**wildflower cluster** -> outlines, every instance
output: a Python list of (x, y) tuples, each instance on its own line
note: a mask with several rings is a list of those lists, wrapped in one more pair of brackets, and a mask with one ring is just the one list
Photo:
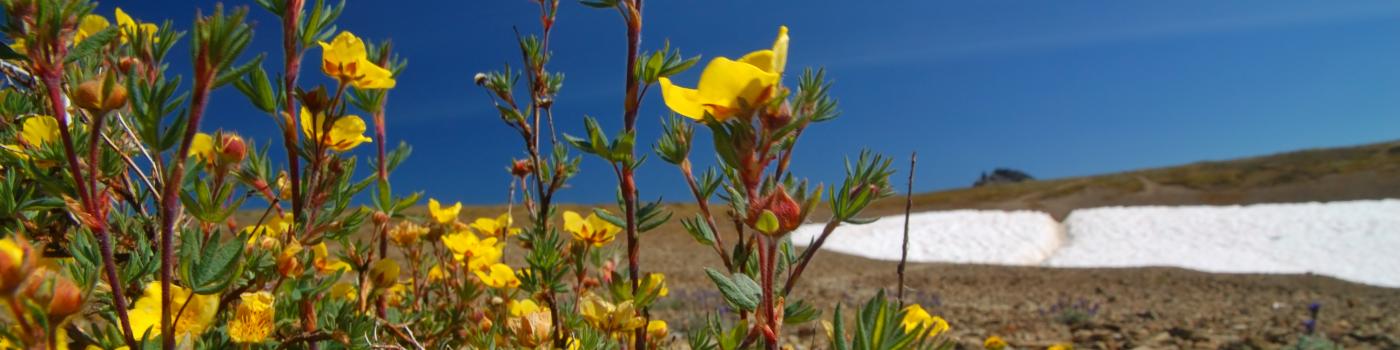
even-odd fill
[[(621, 130), (610, 136), (595, 118), (583, 117), (584, 136), (556, 133), (552, 106), (563, 85), (563, 74), (549, 70), (551, 37), (560, 1), (539, 0), (540, 32), (518, 37), (521, 64), (474, 77), (508, 128), (520, 136), (522, 151), (506, 168), (512, 177), (506, 210), (467, 219), (462, 203), (428, 198), (425, 213), (417, 210), (422, 194), (393, 192), (390, 175), (411, 153), (406, 143), (389, 148), (387, 98), (406, 66), (389, 42), (365, 39), (335, 25), (345, 3), (297, 0), (253, 0), (279, 19), (282, 62), (265, 62), (266, 53), (245, 53), (254, 33), (245, 8), (216, 7), (183, 30), (172, 21), (148, 22), (117, 8), (109, 20), (90, 0), (2, 0), (10, 45), (0, 50), (0, 233), (0, 297), (8, 307), (0, 315), (0, 348), (173, 349), (271, 348), (328, 349), (403, 348), (655, 349), (681, 343), (650, 309), (670, 293), (665, 275), (640, 265), (644, 233), (658, 229), (673, 217), (659, 202), (643, 202), (634, 174), (647, 157), (636, 152), (639, 110), (653, 86), (676, 116), (664, 122), (654, 152), (678, 168), (701, 213), (680, 220), (683, 229), (718, 257), (723, 266), (704, 270), (734, 314), (707, 316), (705, 324), (687, 329), (685, 342), (693, 349), (782, 348), (784, 327), (816, 320), (821, 312), (798, 297), (798, 280), (825, 240), (839, 225), (869, 223), (858, 215), (873, 201), (892, 194), (890, 160), (864, 151), (847, 169), (847, 177), (837, 186), (812, 185), (788, 171), (804, 129), (838, 116), (822, 71), (804, 70), (791, 89), (784, 82), (790, 40), (787, 27), (780, 28), (772, 46), (732, 59), (717, 57), (706, 65), (693, 89), (672, 80), (700, 61), (666, 46), (654, 52), (641, 51), (643, 0), (581, 1), (583, 5), (619, 12), (628, 41)], [(880, 294), (863, 308), (851, 341), (837, 307), (829, 341), (843, 349), (854, 341), (867, 348), (942, 347), (949, 323), (918, 305), (896, 305)], [(231, 86), (278, 128), (281, 138), (260, 146), (233, 130), (208, 130), (200, 123), (216, 91)], [(554, 200), (585, 161), (575, 151), (610, 165), (617, 180), (618, 208), (562, 209)], [(690, 159), (695, 124), (709, 129), (720, 162), (698, 176)], [(790, 235), (826, 202), (830, 216), (821, 235), (803, 251), (793, 246)], [(167, 64), (176, 45), (189, 46), (191, 72), (172, 72)], [(357, 171), (361, 152), (368, 153), (368, 171)], [(322, 74), (303, 76), (303, 66)], [(273, 148), (285, 161), (273, 163)]]

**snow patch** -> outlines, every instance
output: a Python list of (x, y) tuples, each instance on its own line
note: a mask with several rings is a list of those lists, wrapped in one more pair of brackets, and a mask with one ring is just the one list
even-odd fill
[[(1400, 199), (1318, 203), (1263, 204), (1244, 206), (1106, 207), (1073, 211), (1062, 226), (1044, 212), (967, 210), (916, 213), (911, 216), (909, 261), (940, 262), (1071, 267), (1116, 267), (1173, 266), (1212, 272), (1239, 273), (1318, 273), (1361, 283), (1400, 288)], [(842, 225), (829, 237), (823, 249), (867, 258), (899, 261), (904, 218), (897, 214), (868, 225)], [(792, 235), (794, 244), (806, 245), (820, 234), (821, 225), (805, 225)]]
[[(942, 262), (1025, 265), (1038, 263), (1049, 257), (1061, 244), (1063, 240), (1058, 223), (1049, 214), (1033, 211), (959, 210), (915, 213), (911, 215), (909, 262)], [(867, 225), (842, 224), (828, 237), (822, 249), (874, 259), (896, 260), (900, 258), (904, 220), (903, 215), (886, 217)], [(824, 225), (804, 225), (793, 233), (793, 243), (806, 246), (819, 235)]]

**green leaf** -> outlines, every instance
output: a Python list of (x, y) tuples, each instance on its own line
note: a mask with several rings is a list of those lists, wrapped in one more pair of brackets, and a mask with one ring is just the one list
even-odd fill
[(118, 37), (119, 31), (119, 26), (112, 26), (87, 37), (81, 42), (76, 45), (69, 51), (69, 55), (65, 58), (65, 63), (71, 63), (96, 54), (100, 48), (105, 46)]
[(185, 253), (181, 267), (182, 278), (196, 294), (217, 294), (224, 290), (241, 274), (242, 266), (243, 240), (238, 238), (220, 242), (220, 235), (215, 234), (207, 245), (202, 242), (201, 234), (194, 232), (183, 232), (181, 251)]
[(753, 280), (742, 274), (736, 274), (735, 279), (731, 279), (720, 272), (710, 268), (705, 268), (705, 271), (709, 278), (716, 284), (725, 300), (732, 306), (747, 311), (755, 310), (758, 306), (761, 291)]
[(625, 228), (627, 225), (625, 220), (606, 211), (600, 208), (594, 208), (594, 212), (599, 218), (604, 220), (616, 226)]

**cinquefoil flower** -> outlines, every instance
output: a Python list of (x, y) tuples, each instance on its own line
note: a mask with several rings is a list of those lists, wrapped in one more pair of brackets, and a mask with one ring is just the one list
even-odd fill
[(921, 326), (923, 331), (930, 337), (936, 336), (948, 330), (949, 326), (946, 320), (938, 316), (933, 316), (918, 304), (913, 304), (904, 309), (905, 315), (901, 322), (906, 332), (911, 332)]
[(359, 89), (386, 89), (393, 88), (396, 84), (390, 71), (368, 60), (364, 42), (349, 31), (339, 33), (330, 43), (318, 42), (323, 49), (322, 64), (322, 69), (325, 74), (344, 83), (349, 84)]
[(456, 221), (462, 207), (461, 203), (457, 201), (453, 206), (443, 207), (442, 205), (438, 200), (430, 198), (428, 205), (430, 214), (435, 221), (441, 224), (448, 224)]
[(325, 113), (318, 113), (313, 116), (307, 108), (303, 107), (300, 113), (300, 120), (303, 132), (309, 139), (317, 140), (323, 145), (335, 151), (342, 152), (350, 150), (365, 142), (372, 142), (371, 138), (364, 135), (367, 128), (363, 119), (356, 115), (345, 115), (335, 120), (329, 130), (323, 129), (325, 117)]
[(260, 343), (266, 340), (275, 327), (275, 316), (274, 299), (271, 293), (264, 291), (254, 293), (244, 293), (240, 295), (241, 301), (236, 310), (233, 318), (229, 323), (227, 332), (231, 340), (237, 343), (246, 344)]
[(495, 219), (487, 218), (478, 218), (469, 226), (478, 232), (484, 235), (496, 237), (503, 237), (506, 235), (518, 235), (521, 229), (511, 227), (512, 223), (511, 217), (507, 214), (502, 214)]
[(565, 211), (563, 215), (565, 230), (571, 233), (576, 240), (600, 247), (612, 241), (621, 230), (621, 228), (607, 221), (600, 218), (594, 213), (590, 214), (586, 219), (575, 212), (571, 211)]
[(725, 120), (738, 112), (741, 107), (740, 101), (750, 106), (755, 105), (773, 94), (773, 87), (779, 83), (786, 63), (789, 38), (787, 32), (787, 28), (783, 25), (771, 49), (755, 51), (748, 54), (736, 61), (723, 57), (718, 57), (710, 61), (702, 72), (700, 80), (695, 89), (675, 86), (669, 78), (661, 78), (659, 81), (663, 97), (667, 106), (677, 113), (696, 120), (703, 120), (708, 113), (718, 120)]
[[(211, 326), (218, 308), (219, 296), (194, 294), (191, 290), (179, 286), (171, 285), (171, 292), (172, 305), (184, 305), (172, 317), (177, 319), (173, 327), (176, 338), (183, 338), (188, 335), (192, 338), (196, 338)], [(137, 301), (129, 314), (131, 326), (135, 334), (145, 334), (148, 330), (152, 338), (161, 334), (161, 287), (159, 282), (151, 282), (146, 284), (143, 295)]]

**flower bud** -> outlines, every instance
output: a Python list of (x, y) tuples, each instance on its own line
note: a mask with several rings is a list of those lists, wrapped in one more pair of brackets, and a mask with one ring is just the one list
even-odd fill
[[(90, 110), (104, 112), (120, 108), (126, 104), (127, 96), (127, 92), (125, 87), (114, 82), (109, 86), (104, 86), (104, 81), (99, 79), (94, 79), (83, 82), (79, 86), (73, 101), (80, 107)], [(103, 91), (104, 87), (109, 90)]]
[(371, 265), (369, 273), (371, 280), (376, 288), (386, 288), (396, 283), (398, 279), (400, 271), (400, 266), (395, 260), (389, 259), (381, 259), (376, 261)]
[(58, 277), (54, 284), (51, 298), (49, 302), (47, 312), (51, 320), (58, 321), (66, 318), (81, 311), (83, 302), (80, 288), (71, 280), (65, 277)]
[(512, 165), (510, 169), (511, 174), (516, 177), (524, 177), (529, 175), (533, 173), (534, 169), (533, 165), (531, 161), (527, 159), (512, 160)]
[(752, 227), (756, 227), (757, 222), (766, 210), (776, 217), (778, 225), (777, 229), (771, 232), (764, 232), (768, 234), (778, 236), (794, 230), (800, 225), (803, 218), (801, 204), (791, 197), (782, 186), (778, 186), (776, 190), (770, 193), (765, 198), (761, 199), (758, 206), (751, 206), (748, 218), (748, 224)]
[(484, 73), (476, 73), (473, 78), (474, 83), (479, 86), (483, 86), (485, 83), (487, 79), (487, 75)]
[(760, 119), (766, 129), (771, 130), (775, 130), (783, 127), (789, 124), (792, 120), (792, 113), (791, 108), (787, 102), (785, 102), (777, 108), (762, 111)]
[(372, 222), (376, 225), (384, 225), (389, 221), (390, 217), (385, 212), (381, 211), (375, 211), (372, 215)]
[(227, 133), (222, 135), (220, 151), (219, 155), (223, 161), (229, 164), (237, 164), (242, 162), (246, 155), (247, 151), (245, 142), (238, 134)]

